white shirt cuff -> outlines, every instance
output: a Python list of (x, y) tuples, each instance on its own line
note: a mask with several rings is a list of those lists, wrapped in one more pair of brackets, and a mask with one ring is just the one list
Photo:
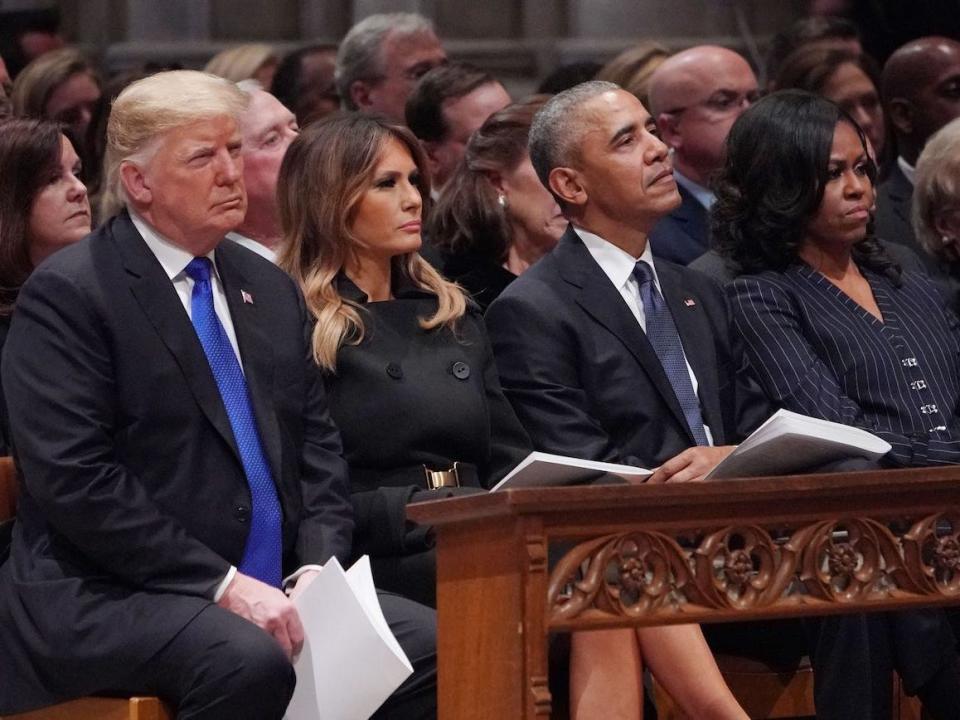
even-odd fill
[(216, 603), (221, 599), (227, 588), (236, 575), (238, 569), (234, 566), (231, 566), (224, 578), (217, 587), (212, 600)]
[(324, 566), (313, 564), (309, 564), (299, 567), (294, 573), (283, 579), (282, 586), (285, 591), (291, 589), (299, 577), (309, 571), (321, 572)]

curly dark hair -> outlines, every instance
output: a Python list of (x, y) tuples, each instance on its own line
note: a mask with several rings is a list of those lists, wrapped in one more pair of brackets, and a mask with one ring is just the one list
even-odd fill
[[(808, 227), (823, 200), (834, 133), (838, 123), (847, 122), (856, 130), (866, 153), (866, 138), (856, 122), (834, 103), (820, 96), (801, 90), (783, 90), (763, 98), (741, 115), (732, 127), (727, 140), (725, 163), (715, 180), (716, 201), (711, 210), (711, 229), (714, 246), (727, 260), (736, 274), (771, 270), (782, 271), (799, 261), (799, 251)], [(853, 258), (858, 264), (889, 277), (896, 285), (900, 284), (901, 268), (888, 256), (874, 236), (871, 220), (865, 238), (853, 247)], [(876, 166), (870, 161), (868, 172), (872, 184), (876, 182)]]

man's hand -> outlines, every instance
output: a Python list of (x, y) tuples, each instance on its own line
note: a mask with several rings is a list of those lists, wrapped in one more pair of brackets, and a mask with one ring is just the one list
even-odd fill
[(686, 450), (677, 455), (656, 469), (652, 475), (647, 479), (647, 483), (684, 482), (699, 481), (734, 450), (737, 446), (697, 446)]
[(304, 640), (304, 632), (297, 611), (291, 600), (281, 591), (244, 574), (237, 572), (217, 604), (221, 607), (237, 614), (253, 623), (264, 630), (277, 640), (291, 661), (298, 655), (302, 648)]
[(291, 601), (295, 600), (320, 573), (315, 570), (307, 570), (297, 578), (293, 588), (289, 592), (289, 597)]

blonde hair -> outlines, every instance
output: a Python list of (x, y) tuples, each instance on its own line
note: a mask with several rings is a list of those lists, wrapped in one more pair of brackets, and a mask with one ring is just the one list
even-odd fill
[[(308, 126), (290, 146), (282, 163), (278, 179), (278, 205), (285, 247), (278, 263), (302, 286), (307, 305), (317, 321), (313, 333), (313, 355), (319, 366), (329, 371), (335, 371), (337, 353), (344, 344), (360, 344), (364, 335), (362, 305), (340, 295), (337, 286), (337, 277), (353, 257), (355, 238), (351, 230), (355, 220), (358, 203), (370, 182), (384, 145), (393, 138), (406, 147), (420, 172), (419, 188), (425, 209), (430, 196), (426, 162), (419, 144), (409, 130), (375, 115), (350, 113), (336, 115)], [(437, 295), (438, 309), (432, 316), (420, 319), (420, 327), (427, 330), (444, 326), (453, 328), (466, 309), (466, 298), (460, 287), (447, 281), (415, 252), (393, 258), (392, 272), (406, 277), (417, 287)]]
[(954, 262), (960, 261), (952, 242), (944, 243), (936, 227), (937, 217), (946, 210), (960, 210), (960, 117), (947, 124), (931, 137), (917, 161), (912, 206), (912, 221), (918, 239), (923, 248), (934, 257)]
[(278, 63), (278, 58), (271, 46), (261, 43), (249, 43), (235, 46), (224, 50), (214, 55), (204, 68), (204, 72), (212, 74), (234, 82), (255, 78), (257, 72), (266, 65), (270, 63)]
[(46, 104), (55, 90), (73, 76), (79, 74), (87, 74), (99, 85), (99, 80), (92, 66), (83, 54), (72, 48), (63, 48), (43, 54), (29, 64), (19, 73), (14, 81), (10, 99), (15, 116), (40, 119), (44, 118)]
[(237, 120), (248, 104), (249, 97), (232, 82), (210, 74), (189, 70), (179, 70), (158, 73), (135, 82), (124, 89), (114, 102), (107, 125), (107, 145), (104, 163), (105, 173), (104, 191), (100, 207), (100, 219), (106, 219), (117, 213), (128, 201), (120, 180), (120, 167), (123, 162), (147, 163), (159, 146), (158, 140), (162, 134), (170, 130), (199, 121), (227, 115)]
[(633, 94), (649, 109), (648, 96), (650, 79), (654, 72), (670, 55), (670, 51), (664, 46), (654, 41), (645, 41), (626, 49), (610, 61), (600, 70), (595, 79), (612, 82)]

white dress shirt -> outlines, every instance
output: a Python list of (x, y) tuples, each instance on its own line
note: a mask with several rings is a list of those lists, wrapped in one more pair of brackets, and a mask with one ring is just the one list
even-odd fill
[[(174, 286), (188, 316), (192, 318), (192, 293), (194, 282), (187, 274), (185, 270), (190, 261), (195, 258), (192, 254), (164, 237), (144, 220), (131, 210), (130, 214), (132, 222), (161, 265)], [(224, 328), (242, 370), (242, 359), (239, 352), (235, 331), (229, 311), (223, 286), (214, 261), (214, 250), (208, 254), (212, 264), (211, 284), (213, 289), (214, 310)], [(214, 602), (218, 602), (237, 572), (237, 567), (231, 566), (227, 574), (217, 587), (213, 597)]]
[(713, 191), (688, 178), (677, 170), (674, 170), (674, 177), (677, 183), (693, 195), (696, 200), (706, 209), (709, 210), (717, 199)]
[(902, 156), (897, 156), (897, 163), (899, 168), (911, 185), (915, 185), (915, 177), (916, 171), (915, 167), (910, 165)]
[(234, 242), (254, 252), (272, 263), (276, 264), (277, 258), (277, 252), (272, 249), (253, 239), (236, 232), (230, 232), (226, 234), (226, 239)]
[[(639, 290), (639, 285), (633, 273), (634, 268), (639, 259), (645, 262), (653, 269), (653, 281), (659, 293), (661, 289), (649, 242), (640, 258), (635, 258), (624, 250), (596, 235), (578, 227), (573, 228), (581, 239), (591, 255), (620, 294), (642, 329), (646, 334), (646, 323), (644, 309)], [(684, 359), (694, 392), (698, 392), (698, 382), (684, 350)], [(709, 444), (713, 445), (713, 438), (709, 426), (703, 424)]]

